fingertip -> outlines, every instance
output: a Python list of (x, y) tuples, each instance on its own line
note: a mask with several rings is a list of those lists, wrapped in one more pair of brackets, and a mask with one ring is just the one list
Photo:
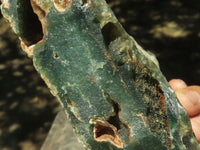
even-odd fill
[(195, 91), (200, 94), (200, 86), (194, 85), (192, 86), (188, 86), (186, 89), (193, 91)]
[(198, 143), (200, 143), (200, 127), (199, 129), (200, 125), (200, 115), (199, 115), (197, 116), (196, 116), (192, 118), (191, 119), (191, 123), (193, 131), (197, 139)]
[(187, 111), (188, 115), (192, 117), (193, 116), (198, 115), (200, 112), (200, 94), (195, 91), (189, 90), (187, 89), (189, 88), (184, 88), (186, 89), (180, 89), (176, 91), (175, 92), (179, 101), (185, 109)]
[(179, 79), (173, 79), (169, 81), (169, 83), (173, 90), (175, 91), (179, 89), (183, 89), (183, 88), (187, 87), (187, 85), (183, 80)]

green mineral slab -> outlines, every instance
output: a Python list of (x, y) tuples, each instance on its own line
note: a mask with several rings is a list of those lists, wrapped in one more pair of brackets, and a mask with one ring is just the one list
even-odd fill
[(161, 72), (157, 60), (153, 54), (142, 49), (132, 37), (128, 35), (116, 18), (107, 4), (104, 0), (2, 0), (2, 4), (1, 9), (4, 17), (8, 19), (13, 29), (19, 37), (23, 49), (33, 61), (35, 67), (53, 94), (63, 106), (79, 141), (87, 150), (195, 150), (199, 150), (198, 143), (192, 131), (190, 120), (186, 112), (177, 99), (174, 92)]

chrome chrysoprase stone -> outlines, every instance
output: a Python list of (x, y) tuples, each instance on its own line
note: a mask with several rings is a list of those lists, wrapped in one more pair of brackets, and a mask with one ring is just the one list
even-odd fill
[(5, 18), (9, 20), (15, 32), (19, 35), (22, 47), (33, 60), (34, 66), (50, 89), (64, 107), (79, 140), (84, 145), (86, 149), (97, 150), (115, 150), (119, 149), (130, 150), (198, 150), (198, 144), (193, 134), (189, 118), (186, 112), (180, 104), (165, 78), (160, 71), (157, 61), (153, 54), (145, 51), (139, 46), (133, 38), (126, 33), (104, 0), (2, 0), (2, 12)]

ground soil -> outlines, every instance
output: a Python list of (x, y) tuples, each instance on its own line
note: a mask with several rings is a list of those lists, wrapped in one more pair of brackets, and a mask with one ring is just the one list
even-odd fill
[[(196, 0), (169, 0), (165, 1), (159, 0), (107, 0), (118, 18), (128, 33), (133, 36), (140, 45), (145, 49), (155, 53), (160, 63), (161, 70), (168, 80), (175, 78), (180, 78), (190, 85), (196, 84), (200, 86), (200, 1)], [(18, 39), (11, 29), (7, 21), (0, 16), (0, 150), (36, 150), (40, 148), (47, 134), (52, 122), (60, 107), (56, 100), (50, 93), (48, 89), (38, 74), (32, 66), (32, 62), (20, 48)]]

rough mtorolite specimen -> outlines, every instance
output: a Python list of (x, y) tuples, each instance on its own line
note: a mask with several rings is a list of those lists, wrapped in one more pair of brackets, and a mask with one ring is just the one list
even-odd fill
[(86, 149), (97, 150), (119, 150), (117, 149), (132, 150), (198, 150), (198, 144), (193, 134), (188, 115), (180, 104), (165, 78), (160, 71), (156, 58), (151, 54), (143, 50), (124, 30), (104, 0), (2, 0), (2, 13), (10, 22), (15, 32), (19, 35), (22, 47), (33, 60), (35, 67), (52, 92), (58, 99), (65, 109), (71, 122), (77, 136)]

